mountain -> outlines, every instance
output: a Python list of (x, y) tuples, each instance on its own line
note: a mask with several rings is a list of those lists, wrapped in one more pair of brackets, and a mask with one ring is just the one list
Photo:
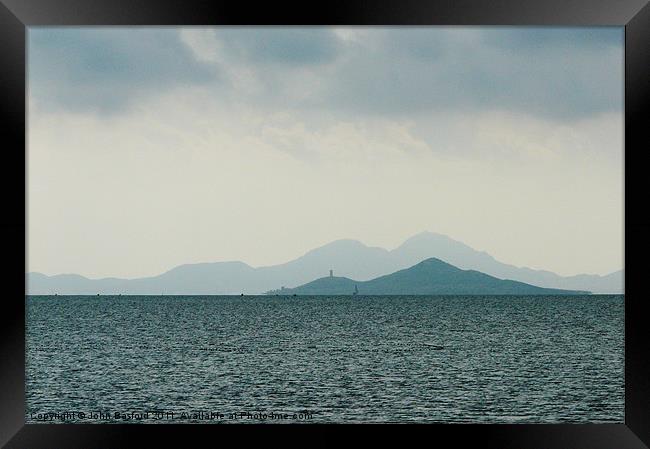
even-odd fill
[(324, 277), (295, 288), (272, 291), (268, 294), (297, 295), (350, 295), (357, 287), (359, 295), (555, 295), (588, 294), (589, 292), (568, 290), (548, 289), (510, 280), (502, 280), (474, 270), (462, 270), (436, 258), (429, 258), (409, 268), (405, 269), (367, 281), (356, 281), (342, 277)]
[(502, 279), (510, 279), (541, 287), (591, 291), (595, 293), (623, 293), (623, 272), (619, 271), (606, 276), (586, 275), (563, 277), (551, 272), (518, 267), (497, 261), (487, 253), (477, 251), (462, 243), (440, 234), (425, 232), (410, 238), (397, 248), (392, 250), (367, 246), (357, 240), (338, 240), (310, 251), (298, 258), (283, 264), (264, 267), (252, 267), (242, 262), (218, 262), (181, 265), (157, 276), (133, 279), (106, 278), (102, 279), (89, 279), (82, 276), (69, 274), (49, 276), (38, 273), (28, 273), (27, 278), (28, 294), (161, 294), (259, 294), (282, 286), (293, 287), (305, 284), (326, 274), (333, 268), (336, 275), (360, 281), (370, 280), (414, 265), (428, 258), (435, 257), (461, 269), (478, 271)]
[(532, 269), (525, 267), (518, 267), (498, 261), (486, 252), (480, 252), (462, 243), (440, 234), (424, 232), (407, 239), (400, 247), (392, 251), (402, 268), (414, 264), (429, 257), (435, 257), (445, 261), (459, 268), (479, 271), (501, 279), (510, 279), (542, 287), (575, 290), (586, 290), (594, 293), (613, 294), (622, 294), (624, 290), (624, 271), (620, 270), (604, 276), (584, 274), (573, 276), (563, 277), (549, 271)]

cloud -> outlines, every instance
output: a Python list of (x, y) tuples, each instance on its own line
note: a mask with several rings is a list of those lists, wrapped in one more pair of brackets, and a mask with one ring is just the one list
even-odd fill
[(417, 29), (400, 28), (394, 29), (367, 30), (348, 50), (351, 54), (331, 77), (337, 82), (328, 83), (328, 89), (322, 100), (342, 109), (357, 113), (410, 115), (428, 111), (505, 110), (563, 120), (572, 119), (613, 111), (622, 112), (623, 72), (622, 30), (567, 29), (514, 29), (507, 28)]
[(145, 100), (147, 96), (180, 87), (199, 87), (205, 96), (225, 106), (242, 105), (263, 110), (289, 110), (348, 118), (363, 115), (408, 118), (431, 112), (502, 111), (538, 116), (558, 121), (574, 120), (611, 112), (622, 113), (623, 75), (623, 30), (619, 27), (580, 28), (459, 27), (359, 27), (337, 28), (313, 27), (218, 27), (212, 28), (162, 29), (131, 28), (105, 29), (30, 29), (30, 83), (32, 97), (40, 103), (75, 110), (117, 111)]
[(265, 64), (282, 64), (290, 66), (295, 66), (324, 63), (332, 61), (340, 51), (340, 43), (338, 38), (331, 29), (319, 27), (302, 28), (290, 27), (265, 27), (252, 30), (248, 28), (228, 28), (217, 30), (218, 38), (223, 44), (231, 58), (248, 63)]
[(182, 43), (175, 29), (142, 28), (30, 28), (29, 33), (29, 82), (30, 96), (41, 107), (48, 109), (61, 109), (77, 111), (118, 112), (162, 90), (190, 84), (204, 84), (218, 77), (215, 67), (198, 61), (187, 46)]
[(486, 30), (486, 42), (490, 45), (505, 48), (517, 48), (527, 50), (541, 50), (561, 47), (574, 49), (578, 51), (582, 49), (589, 49), (602, 50), (608, 47), (621, 48), (624, 43), (624, 36), (622, 27), (600, 26), (602, 27), (573, 27), (569, 28), (557, 27), (496, 27)]

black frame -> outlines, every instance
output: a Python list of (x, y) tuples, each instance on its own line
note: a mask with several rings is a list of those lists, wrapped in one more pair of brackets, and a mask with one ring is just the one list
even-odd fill
[[(185, 446), (197, 437), (210, 437), (213, 444), (219, 444), (224, 433), (237, 432), (238, 443), (257, 433), (269, 438), (264, 443), (271, 443), (278, 428), (308, 433), (309, 439), (299, 443), (312, 444), (315, 437), (328, 440), (332, 426), (254, 426), (241, 433), (239, 426), (187, 425), (164, 425), (148, 426), (69, 424), (25, 424), (25, 341), (24, 281), (26, 230), (25, 186), (26, 104), (25, 97), (26, 27), (48, 25), (311, 25), (319, 24), (362, 25), (616, 25), (625, 27), (625, 254), (626, 278), (625, 311), (625, 424), (560, 424), (374, 426), (371, 432), (363, 432), (366, 426), (343, 427), (381, 438), (396, 430), (426, 438), (427, 442), (437, 441), (442, 437), (451, 438), (453, 447), (472, 445), (505, 448), (643, 448), (650, 444), (650, 361), (647, 343), (650, 332), (643, 322), (647, 308), (643, 290), (643, 259), (650, 251), (650, 219), (643, 217), (645, 173), (649, 168), (643, 117), (650, 116), (650, 7), (647, 0), (494, 0), (417, 1), (353, 0), (295, 5), (266, 2), (253, 6), (244, 2), (188, 0), (0, 0), (0, 113), (5, 149), (2, 153), (4, 171), (0, 177), (0, 187), (7, 210), (0, 219), (0, 233), (4, 238), (6, 284), (0, 317), (0, 443), (9, 448), (72, 447), (125, 447), (142, 437), (147, 444)], [(276, 442), (287, 443), (286, 434)]]

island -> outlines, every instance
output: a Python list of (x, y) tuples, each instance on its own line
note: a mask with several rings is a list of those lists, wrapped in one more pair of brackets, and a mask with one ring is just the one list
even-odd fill
[(331, 270), (330, 275), (293, 288), (284, 288), (268, 291), (267, 295), (456, 295), (582, 295), (592, 293), (587, 291), (554, 289), (540, 287), (517, 281), (500, 279), (474, 270), (463, 270), (436, 258), (429, 258), (409, 268), (366, 281), (358, 281), (344, 277), (336, 277)]

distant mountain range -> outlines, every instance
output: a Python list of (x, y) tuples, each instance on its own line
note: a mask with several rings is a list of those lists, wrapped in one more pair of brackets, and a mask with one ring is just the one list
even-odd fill
[(367, 246), (357, 240), (339, 240), (308, 252), (303, 256), (284, 264), (254, 268), (242, 262), (218, 262), (181, 265), (157, 276), (132, 279), (107, 278), (99, 279), (89, 279), (79, 275), (67, 274), (50, 276), (33, 272), (27, 274), (27, 290), (28, 294), (179, 294), (260, 294), (284, 286), (288, 288), (300, 286), (328, 274), (332, 268), (336, 276), (341, 276), (360, 281), (366, 281), (410, 267), (432, 257), (439, 259), (463, 270), (475, 270), (500, 279), (508, 279), (547, 288), (590, 291), (594, 293), (623, 293), (623, 270), (604, 276), (582, 274), (569, 277), (563, 277), (551, 272), (518, 267), (497, 261), (487, 253), (477, 251), (462, 243), (440, 234), (425, 232), (412, 237), (393, 250)]
[(331, 276), (318, 279), (296, 288), (271, 291), (269, 294), (291, 295), (348, 295), (352, 294), (365, 295), (560, 295), (585, 294), (589, 292), (542, 288), (511, 280), (502, 280), (474, 270), (462, 270), (436, 258), (429, 258), (412, 267), (367, 281), (356, 281), (348, 278)]

